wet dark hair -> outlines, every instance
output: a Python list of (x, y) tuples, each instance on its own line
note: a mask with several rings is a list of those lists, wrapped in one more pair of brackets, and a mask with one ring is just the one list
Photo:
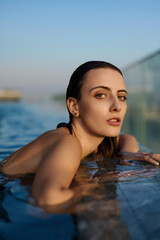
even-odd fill
[[(119, 68), (118, 68), (110, 63), (103, 61), (88, 61), (78, 67), (73, 73), (70, 79), (69, 84), (67, 88), (66, 95), (66, 102), (69, 97), (72, 97), (78, 100), (79, 101), (81, 97), (81, 89), (85, 81), (85, 79), (84, 77), (87, 72), (93, 69), (103, 68), (110, 69), (114, 70), (118, 72), (123, 76), (123, 75)], [(109, 158), (113, 158), (115, 154), (116, 155), (118, 154), (117, 145), (117, 137), (105, 137), (101, 144), (98, 147), (98, 154), (102, 154), (104, 157)], [(72, 135), (72, 128), (71, 126), (73, 118), (73, 116), (69, 111), (69, 123), (59, 123), (57, 126), (57, 128), (62, 127), (67, 127)]]

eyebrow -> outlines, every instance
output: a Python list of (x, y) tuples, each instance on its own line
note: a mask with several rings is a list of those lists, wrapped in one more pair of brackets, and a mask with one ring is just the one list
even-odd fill
[[(92, 88), (91, 87), (90, 92), (93, 90), (97, 89), (98, 88), (102, 88), (111, 92), (112, 92), (111, 88), (104, 86), (97, 86)], [(121, 90), (116, 91), (119, 92), (125, 92), (127, 95), (127, 91), (125, 89), (121, 89)]]

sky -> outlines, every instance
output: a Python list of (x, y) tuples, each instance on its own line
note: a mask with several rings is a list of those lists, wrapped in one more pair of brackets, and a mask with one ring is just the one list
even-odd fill
[(72, 73), (78, 66), (86, 61), (93, 60), (102, 60), (107, 61), (121, 68), (152, 53), (160, 48), (160, 0), (60, 0), (0, 0), (0, 89), (5, 88), (12, 88), (22, 90), (24, 95), (48, 95), (64, 92), (67, 86), (70, 77)]

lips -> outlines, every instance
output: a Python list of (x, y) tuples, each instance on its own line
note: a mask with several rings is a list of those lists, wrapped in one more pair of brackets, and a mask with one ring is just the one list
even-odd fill
[(121, 121), (121, 119), (117, 117), (113, 117), (115, 118), (108, 119), (107, 122), (109, 124), (115, 126), (119, 126)]

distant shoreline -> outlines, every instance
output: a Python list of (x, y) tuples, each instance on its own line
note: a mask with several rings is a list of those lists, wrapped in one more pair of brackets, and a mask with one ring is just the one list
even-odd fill
[(0, 102), (3, 101), (3, 102), (6, 101), (20, 101), (22, 98), (22, 94), (21, 92), (17, 90), (7, 89), (4, 89), (0, 90)]

